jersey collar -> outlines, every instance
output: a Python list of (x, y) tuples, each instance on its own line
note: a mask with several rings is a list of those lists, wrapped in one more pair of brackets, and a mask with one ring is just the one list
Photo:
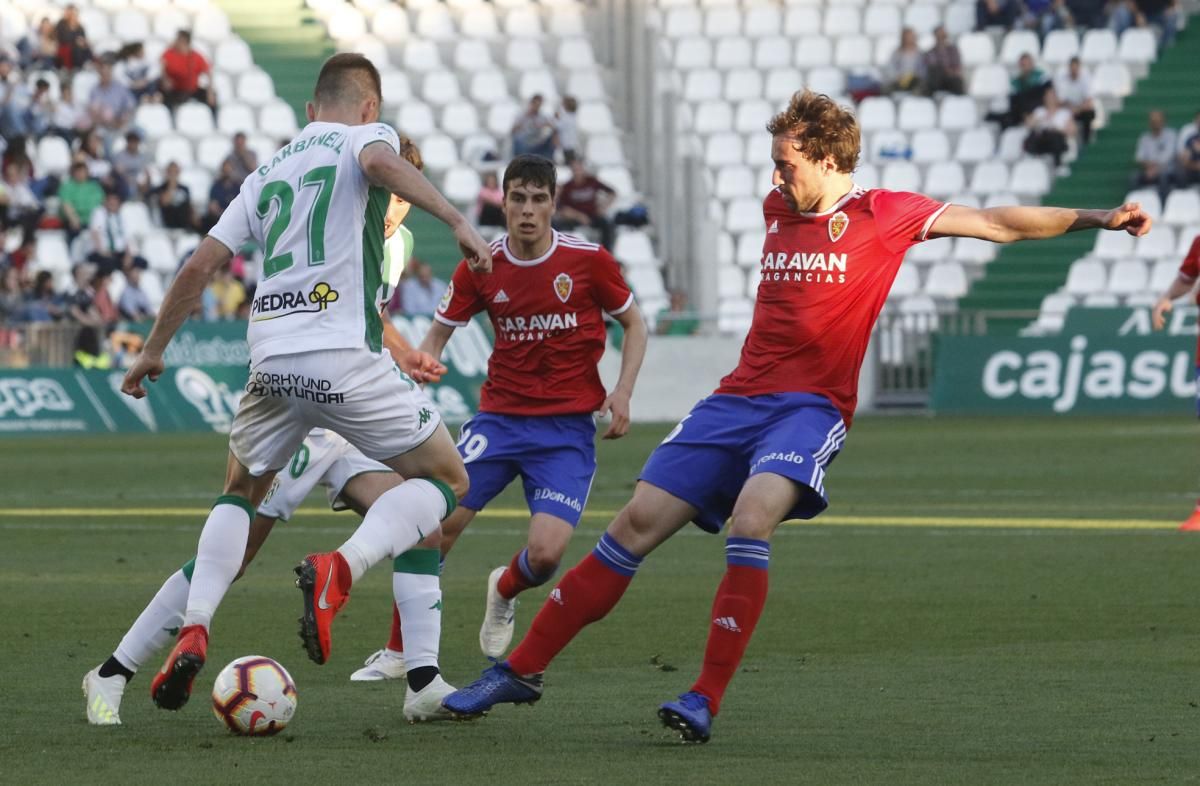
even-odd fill
[(509, 246), (509, 236), (505, 233), (504, 240), (504, 251), (508, 261), (517, 266), (524, 267), (531, 267), (540, 264), (550, 258), (559, 245), (559, 232), (552, 229), (552, 241), (550, 246), (546, 252), (538, 258), (530, 260), (518, 259)]
[(817, 218), (830, 215), (839, 210), (847, 203), (851, 200), (860, 196), (865, 193), (865, 189), (853, 183), (851, 189), (833, 205), (824, 211), (818, 212), (800, 212), (799, 215), (805, 218)]

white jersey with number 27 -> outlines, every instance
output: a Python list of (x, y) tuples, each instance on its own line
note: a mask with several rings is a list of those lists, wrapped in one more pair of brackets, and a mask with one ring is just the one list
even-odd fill
[(359, 163), (359, 153), (370, 143), (382, 142), (399, 152), (399, 139), (393, 128), (383, 123), (354, 126), (314, 121), (245, 180), (237, 196), (209, 235), (236, 253), (252, 238), (263, 250), (263, 270), (251, 307), (248, 332), (252, 366), (269, 357), (321, 350), (364, 347), (378, 353), (382, 346), (382, 323), (377, 306), (384, 282), (382, 278), (384, 217), (391, 194), (369, 183)]

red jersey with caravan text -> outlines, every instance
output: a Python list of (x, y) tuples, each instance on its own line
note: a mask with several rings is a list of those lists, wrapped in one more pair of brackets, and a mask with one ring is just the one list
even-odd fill
[[(1180, 269), (1180, 274), (1190, 279), (1194, 282), (1200, 275), (1200, 235), (1196, 235), (1185, 257)], [(1200, 337), (1198, 337), (1196, 360), (1197, 367), (1200, 368)], [(1197, 305), (1200, 305), (1200, 291), (1197, 291), (1195, 297)]]
[(474, 273), (461, 261), (434, 318), (450, 326), (463, 326), (475, 313), (486, 311), (495, 330), (495, 344), (481, 395), (480, 411), (516, 415), (584, 414), (598, 410), (607, 396), (596, 367), (605, 349), (606, 332), (603, 314), (619, 315), (633, 305), (633, 296), (615, 260), (603, 247), (555, 230), (549, 251), (536, 260), (519, 260), (509, 251), (507, 234), (492, 244), (493, 264), (492, 273)]
[(831, 399), (849, 427), (856, 406), (858, 377), (872, 331), (907, 249), (926, 237), (933, 223), (947, 205), (916, 193), (855, 188), (823, 213), (793, 213), (777, 188), (764, 199), (765, 238), (754, 315), (737, 368), (723, 379), (716, 393), (747, 396), (792, 392), (818, 393)]

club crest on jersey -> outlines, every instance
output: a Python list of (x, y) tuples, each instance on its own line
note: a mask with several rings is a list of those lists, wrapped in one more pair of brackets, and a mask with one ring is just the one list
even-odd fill
[(567, 302), (573, 290), (573, 282), (570, 276), (565, 273), (560, 273), (554, 280), (553, 284), (556, 295), (563, 303)]
[(447, 288), (442, 297), (437, 308), (438, 312), (443, 313), (447, 310), (453, 298), (454, 292), (454, 284), (452, 280), (448, 285)]
[(843, 236), (849, 224), (849, 219), (847, 215), (844, 211), (839, 211), (830, 218), (827, 225), (829, 237), (831, 242), (835, 242)]

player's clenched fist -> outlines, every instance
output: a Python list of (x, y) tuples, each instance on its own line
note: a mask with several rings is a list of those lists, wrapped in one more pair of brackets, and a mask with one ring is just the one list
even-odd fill
[(1150, 215), (1141, 207), (1140, 203), (1130, 202), (1109, 212), (1104, 221), (1104, 228), (1111, 230), (1119, 230), (1123, 229), (1133, 236), (1138, 237), (1146, 235), (1151, 229), (1153, 221)]
[(147, 376), (152, 381), (156, 381), (163, 371), (165, 367), (161, 357), (147, 354), (143, 352), (139, 354), (133, 364), (128, 370), (122, 383), (121, 389), (123, 393), (139, 399), (144, 397), (148, 394), (141, 383)]
[(469, 223), (464, 221), (457, 225), (454, 230), (455, 238), (470, 269), (475, 272), (490, 272), (492, 268), (492, 259), (490, 246)]

